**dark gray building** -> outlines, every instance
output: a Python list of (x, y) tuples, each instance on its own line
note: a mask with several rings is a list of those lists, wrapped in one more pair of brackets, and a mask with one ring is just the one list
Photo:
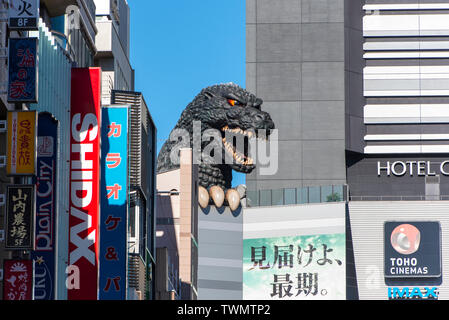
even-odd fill
[(449, 1), (413, 0), (402, 1), (396, 0), (247, 0), (247, 88), (264, 100), (263, 109), (271, 114), (279, 133), (279, 167), (275, 175), (262, 175), (259, 170), (247, 176), (247, 185), (250, 197), (262, 199), (261, 191), (270, 190), (348, 184), (350, 199), (383, 199), (387, 196), (412, 197), (419, 199), (441, 199), (449, 193), (447, 158), (449, 151), (449, 75)]
[(270, 113), (279, 131), (279, 165), (276, 175), (261, 175), (259, 170), (247, 176), (248, 191), (324, 185), (335, 185), (344, 184), (346, 180), (345, 157), (345, 107), (347, 100), (345, 81), (347, 57), (345, 47), (346, 21), (345, 16), (346, 2), (350, 3), (359, 1), (329, 0), (247, 0), (247, 89), (264, 100), (263, 109)]

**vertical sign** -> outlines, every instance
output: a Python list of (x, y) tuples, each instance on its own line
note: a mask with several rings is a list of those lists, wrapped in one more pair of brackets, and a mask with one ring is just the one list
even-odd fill
[(79, 282), (72, 284), (68, 284), (68, 300), (96, 300), (98, 283), (98, 240), (99, 206), (100, 152), (100, 120), (101, 68), (73, 68), (72, 72), (71, 105), (71, 119), (70, 192), (69, 243), (69, 266), (73, 269), (79, 271)]
[(49, 113), (40, 113), (38, 119), (37, 169), (36, 182), (36, 214), (35, 249), (32, 253), (32, 258), (35, 262), (34, 295), (34, 300), (54, 300), (55, 276), (55, 238), (56, 200), (56, 175), (57, 169), (56, 165), (57, 161), (57, 143), (58, 121)]
[(35, 149), (36, 141), (36, 135), (37, 111), (14, 111), (8, 112), (7, 119), (8, 124), (7, 149), (7, 175), (34, 175), (36, 166), (36, 153)]
[(32, 300), (33, 296), (33, 260), (4, 260), (3, 292), (4, 300)]
[(20, 103), (24, 102), (33, 103), (38, 103), (38, 73), (37, 69), (38, 65), (37, 49), (38, 49), (38, 38), (11, 38), (9, 41), (9, 70), (8, 93), (8, 102), (15, 103)]
[(127, 147), (128, 143), (128, 107), (110, 107), (102, 109), (101, 160), (102, 175), (101, 184), (101, 208), (100, 231), (100, 279), (99, 296), (101, 300), (126, 300), (126, 272), (127, 250), (127, 209), (128, 167), (127, 163), (128, 155)]
[(34, 204), (35, 200), (35, 190), (34, 185), (9, 185), (7, 188), (6, 224), (6, 234), (5, 249), (12, 250), (34, 250), (34, 216), (35, 208)]
[(9, 15), (9, 28), (12, 30), (38, 30), (39, 6), (39, 0), (10, 0)]

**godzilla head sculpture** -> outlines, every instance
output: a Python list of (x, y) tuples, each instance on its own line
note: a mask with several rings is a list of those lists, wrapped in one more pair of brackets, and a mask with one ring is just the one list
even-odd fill
[[(175, 130), (185, 130), (188, 134), (190, 141), (184, 147), (194, 148), (194, 139), (200, 138), (194, 135), (203, 135), (214, 130), (219, 137), (219, 146), (222, 150), (220, 160), (201, 162), (198, 168), (199, 185), (207, 190), (219, 190), (223, 192), (231, 190), (232, 170), (248, 174), (255, 170), (255, 164), (248, 151), (249, 139), (258, 138), (261, 131), (266, 132), (266, 138), (275, 127), (269, 114), (261, 110), (262, 100), (254, 95), (235, 84), (230, 83), (210, 86), (202, 90), (185, 109), (172, 132), (171, 137)], [(170, 139), (165, 142), (158, 156), (157, 172), (161, 173), (180, 168), (179, 164), (172, 161), (172, 153), (179, 144), (178, 139)], [(201, 139), (201, 153), (210, 143), (209, 139)], [(235, 143), (237, 139), (229, 138), (230, 133), (232, 137), (240, 138), (243, 143)], [(233, 161), (225, 161), (226, 157), (230, 157)], [(200, 195), (204, 190), (200, 188)], [(198, 128), (195, 133), (195, 124)], [(232, 197), (232, 191), (228, 194)]]

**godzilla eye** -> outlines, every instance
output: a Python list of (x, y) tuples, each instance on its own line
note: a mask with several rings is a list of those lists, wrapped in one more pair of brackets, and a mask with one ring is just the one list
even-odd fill
[(228, 103), (232, 106), (234, 106), (239, 103), (237, 101), (232, 99), (228, 99)]

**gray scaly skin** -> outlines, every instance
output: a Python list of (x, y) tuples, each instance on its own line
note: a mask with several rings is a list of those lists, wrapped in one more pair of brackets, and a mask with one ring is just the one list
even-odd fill
[[(275, 128), (273, 121), (268, 113), (261, 111), (262, 100), (235, 84), (230, 83), (210, 86), (202, 90), (185, 109), (174, 129), (186, 129), (190, 135), (190, 145), (185, 147), (193, 148), (193, 126), (195, 121), (201, 121), (201, 135), (208, 129), (215, 129), (224, 140), (220, 142), (222, 149), (223, 158), (226, 154), (234, 159), (233, 164), (224, 164), (224, 160), (220, 163), (199, 163), (199, 185), (207, 189), (215, 185), (220, 187), (224, 190), (231, 188), (232, 176), (232, 169), (247, 174), (252, 172), (255, 168), (255, 164), (246, 157), (245, 151), (241, 150), (226, 148), (224, 136), (228, 133), (239, 133), (246, 136), (248, 131), (252, 131), (257, 135), (258, 129), (265, 129), (269, 135), (269, 131)], [(158, 157), (157, 172), (161, 173), (177, 169), (179, 165), (173, 164), (169, 156), (173, 149), (180, 142), (167, 140), (161, 150)], [(202, 151), (211, 141), (203, 141), (201, 147)]]

